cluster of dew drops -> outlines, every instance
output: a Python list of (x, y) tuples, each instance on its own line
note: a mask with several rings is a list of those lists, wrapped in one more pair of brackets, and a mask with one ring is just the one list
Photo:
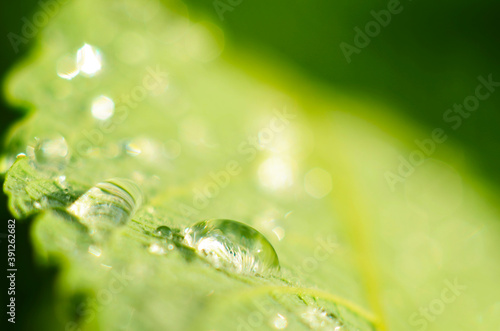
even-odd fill
[[(224, 219), (212, 219), (198, 222), (182, 231), (163, 225), (158, 227), (151, 233), (154, 239), (147, 249), (151, 254), (164, 255), (177, 248), (187, 248), (192, 250), (211, 265), (216, 268), (239, 274), (252, 275), (264, 275), (278, 272), (280, 268), (278, 257), (275, 250), (269, 241), (259, 232), (246, 224), (232, 220)], [(131, 181), (121, 178), (115, 178), (98, 184), (89, 190), (68, 207), (68, 211), (79, 218), (81, 222), (91, 229), (91, 234), (98, 237), (106, 234), (107, 229), (122, 225), (129, 220), (142, 201), (142, 193), (137, 185)], [(346, 328), (338, 319), (321, 308), (308, 306), (298, 314), (301, 320), (313, 330), (323, 330), (342, 331)], [(272, 327), (279, 330), (287, 328), (288, 320), (284, 313), (276, 313), (269, 322)], [(88, 251), (95, 255), (100, 255), (100, 249), (94, 246)]]

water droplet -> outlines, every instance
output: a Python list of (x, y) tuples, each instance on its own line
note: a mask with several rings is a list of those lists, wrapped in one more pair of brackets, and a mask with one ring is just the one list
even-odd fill
[(105, 120), (111, 117), (114, 113), (115, 104), (114, 104), (113, 100), (108, 97), (101, 95), (93, 100), (91, 108), (91, 112), (93, 117), (100, 120)]
[(272, 232), (276, 235), (277, 239), (281, 241), (285, 236), (285, 229), (279, 226), (272, 229)]
[(75, 201), (68, 209), (70, 213), (79, 218), (81, 223), (87, 226), (91, 235), (95, 235), (99, 239), (103, 239), (114, 227), (126, 224), (140, 205), (142, 201), (142, 193), (138, 186), (133, 182), (129, 180), (121, 178), (116, 178), (98, 184), (89, 190)]
[(339, 331), (342, 329), (336, 329), (342, 326), (341, 322), (334, 317), (322, 308), (309, 307), (300, 315), (304, 322), (312, 329), (330, 330), (335, 331)]
[(65, 168), (69, 161), (69, 149), (66, 140), (61, 136), (57, 136), (50, 138), (35, 138), (35, 143), (27, 147), (27, 154), (30, 158), (33, 165), (40, 169), (58, 171)]
[(77, 65), (80, 72), (89, 77), (93, 76), (101, 70), (102, 66), (102, 57), (100, 51), (95, 47), (88, 44), (84, 44), (84, 46), (79, 49), (77, 53)]
[(67, 80), (71, 80), (79, 74), (79, 70), (74, 55), (72, 56), (66, 55), (58, 60), (56, 67), (57, 75), (62, 78)]
[(281, 330), (286, 328), (288, 324), (287, 318), (278, 313), (277, 313), (272, 322), (272, 325), (277, 329)]
[(169, 239), (172, 239), (173, 237), (173, 233), (171, 229), (169, 227), (165, 226), (159, 226), (154, 232), (155, 235), (161, 237)]
[(231, 220), (219, 219), (213, 219), (200, 222), (186, 229), (184, 239), (187, 244), (195, 249), (199, 254), (207, 259), (217, 268), (226, 268), (237, 273), (253, 274), (255, 273), (260, 274), (271, 271), (279, 270), (279, 261), (275, 250), (266, 238), (256, 230), (245, 224)]

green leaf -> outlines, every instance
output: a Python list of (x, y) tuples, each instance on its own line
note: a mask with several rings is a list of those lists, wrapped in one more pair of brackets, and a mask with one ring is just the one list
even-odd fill
[[(70, 2), (46, 27), (32, 56), (19, 65), (7, 81), (7, 96), (13, 104), (28, 106), (31, 113), (10, 131), (3, 165), (9, 165), (4, 186), (12, 213), (20, 219), (36, 214), (31, 233), (39, 262), (61, 267), (56, 292), (60, 323), (65, 329), (198, 330), (277, 329), (285, 318), (289, 330), (329, 327), (333, 320), (339, 320), (347, 330), (413, 329), (424, 323), (431, 330), (445, 330), (451, 326), (487, 330), (499, 322), (493, 313), (499, 309), (484, 293), (498, 294), (497, 280), (500, 271), (490, 263), (497, 260), (499, 250), (480, 248), (484, 245), (498, 248), (497, 232), (484, 229), (497, 226), (498, 211), (491, 207), (470, 169), (454, 169), (441, 160), (457, 165), (455, 147), (438, 145), (435, 154), (392, 188), (386, 179), (387, 171), (398, 172), (399, 156), (407, 156), (414, 148), (409, 137), (426, 135), (396, 118), (384, 107), (359, 101), (356, 97), (324, 87), (270, 59), (266, 60), (226, 47), (223, 32), (211, 23), (189, 21), (184, 5), (170, 1), (164, 8), (150, 1), (100, 2), (94, 0)], [(159, 238), (153, 234), (157, 226), (167, 226), (179, 233), (201, 220), (212, 218), (234, 219), (255, 227), (273, 244), (281, 264), (281, 272), (258, 275), (238, 274), (213, 266), (182, 243)], [(144, 199), (125, 224), (98, 238), (88, 224), (67, 209), (90, 189), (112, 178), (126, 178), (140, 185)], [(419, 308), (431, 305), (455, 278), (468, 287), (429, 320), (419, 313)], [(166, 254), (154, 254), (156, 245), (165, 247)], [(113, 201), (98, 207), (112, 210)], [(100, 202), (92, 195), (89, 206)], [(465, 316), (459, 322), (452, 316)], [(114, 106), (114, 115), (106, 119)]]

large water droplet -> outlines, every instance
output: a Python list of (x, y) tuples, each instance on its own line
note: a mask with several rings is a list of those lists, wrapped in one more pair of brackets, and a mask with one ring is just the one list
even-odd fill
[(75, 201), (68, 209), (70, 213), (79, 218), (81, 223), (87, 226), (91, 235), (95, 235), (97, 239), (102, 239), (114, 228), (126, 224), (140, 205), (142, 201), (142, 193), (138, 186), (133, 182), (129, 180), (121, 178), (116, 178), (100, 183), (93, 187)]
[(199, 254), (207, 259), (217, 268), (225, 268), (237, 273), (254, 274), (262, 274), (270, 271), (279, 270), (279, 261), (276, 253), (273, 247), (265, 237), (256, 230), (245, 224), (231, 220), (221, 219), (212, 219), (200, 222), (185, 230), (185, 235), (184, 240), (187, 244), (195, 249)]

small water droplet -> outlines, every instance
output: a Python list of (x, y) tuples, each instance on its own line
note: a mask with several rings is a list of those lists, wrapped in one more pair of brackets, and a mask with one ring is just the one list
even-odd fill
[(288, 324), (287, 318), (278, 313), (277, 313), (272, 322), (272, 325), (277, 329), (281, 330), (286, 328)]
[(27, 147), (27, 154), (30, 158), (31, 161), (34, 166), (40, 169), (58, 171), (64, 169), (67, 165), (69, 161), (69, 149), (66, 140), (61, 136), (56, 136), (49, 138), (35, 138), (35, 143)]
[(100, 120), (105, 120), (110, 118), (114, 113), (115, 105), (113, 101), (113, 100), (106, 96), (101, 95), (93, 100), (92, 102), (91, 111), (93, 117)]
[(80, 72), (89, 77), (93, 76), (101, 70), (102, 66), (102, 57), (100, 51), (95, 47), (88, 44), (84, 44), (77, 52), (77, 65)]
[(78, 75), (80, 70), (79, 69), (74, 55), (72, 56), (66, 55), (58, 60), (56, 67), (57, 75), (62, 78), (67, 80), (71, 80), (72, 79)]
[(68, 209), (71, 214), (79, 218), (81, 223), (88, 227), (91, 235), (96, 235), (100, 239), (116, 226), (120, 226), (126, 224), (140, 205), (142, 201), (142, 193), (139, 187), (133, 182), (127, 179), (119, 178), (116, 178), (100, 183), (93, 187), (75, 201)]
[(260, 274), (271, 271), (279, 270), (279, 261), (276, 253), (273, 247), (265, 237), (256, 230), (249, 226), (239, 222), (223, 219), (213, 219), (200, 222), (186, 229), (184, 240), (188, 246), (193, 247), (199, 254), (207, 259), (217, 268), (226, 268), (236, 273), (253, 274)]
[(341, 322), (334, 317), (325, 310), (321, 308), (313, 307), (307, 307), (307, 309), (300, 315), (304, 322), (312, 329), (330, 330), (335, 331), (339, 331), (343, 329), (336, 329), (342, 326)]
[(172, 239), (173, 237), (173, 233), (171, 229), (169, 227), (165, 226), (160, 226), (155, 230), (154, 234), (157, 236), (169, 239)]

